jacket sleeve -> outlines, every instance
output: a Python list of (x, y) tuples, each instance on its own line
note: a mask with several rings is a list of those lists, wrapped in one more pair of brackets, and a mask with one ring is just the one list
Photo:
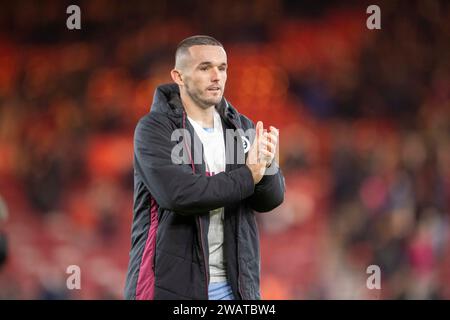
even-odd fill
[(172, 132), (169, 125), (163, 123), (170, 121), (151, 115), (140, 120), (136, 128), (134, 138), (135, 169), (140, 176), (159, 206), (176, 212), (180, 214), (188, 215), (202, 213), (240, 201), (252, 195), (255, 188), (251, 172), (246, 165), (229, 172), (222, 172), (213, 176), (207, 176), (200, 174), (194, 174), (190, 165), (182, 164), (174, 164), (171, 159), (172, 148), (178, 143), (171, 140)]
[(254, 194), (250, 196), (248, 200), (252, 209), (258, 212), (267, 212), (272, 210), (278, 206), (284, 201), (285, 187), (285, 181), (280, 168), (279, 168), (277, 163), (274, 161), (269, 168), (276, 166), (277, 173), (270, 175), (265, 175), (257, 185), (256, 183)]

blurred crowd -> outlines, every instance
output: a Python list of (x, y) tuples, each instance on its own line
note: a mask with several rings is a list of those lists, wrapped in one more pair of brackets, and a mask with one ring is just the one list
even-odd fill
[[(259, 215), (262, 263), (262, 296), (266, 299), (450, 299), (450, 240), (449, 236), (450, 174), (450, 9), (447, 1), (388, 1), (380, 3), (382, 30), (367, 30), (365, 4), (355, 1), (345, 5), (334, 2), (306, 1), (302, 6), (295, 1), (195, 1), (193, 18), (184, 16), (189, 7), (184, 1), (162, 2), (133, 1), (134, 2), (81, 1), (82, 30), (67, 30), (65, 8), (71, 3), (18, 1), (2, 4), (0, 23), (0, 298), (121, 299), (130, 245), (133, 192), (133, 131), (138, 119), (148, 112), (156, 85), (169, 82), (176, 44), (191, 34), (209, 34), (224, 42), (230, 64), (226, 96), (242, 113), (280, 128), (280, 161), (287, 183), (286, 202), (271, 214)], [(82, 273), (82, 290), (66, 289), (67, 266), (79, 265)], [(381, 291), (366, 288), (367, 266), (378, 265), (381, 271)]]

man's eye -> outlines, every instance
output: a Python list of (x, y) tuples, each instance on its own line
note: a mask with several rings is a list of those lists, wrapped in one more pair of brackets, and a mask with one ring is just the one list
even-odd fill
[(205, 71), (209, 68), (207, 67), (200, 67), (201, 72), (202, 71)]

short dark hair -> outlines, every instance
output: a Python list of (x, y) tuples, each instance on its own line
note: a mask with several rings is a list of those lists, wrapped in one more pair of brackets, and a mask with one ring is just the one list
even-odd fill
[(190, 47), (197, 45), (208, 45), (219, 46), (223, 48), (223, 46), (219, 41), (214, 38), (210, 36), (204, 35), (196, 35), (184, 39), (178, 44), (175, 55), (175, 64), (181, 55), (186, 53)]

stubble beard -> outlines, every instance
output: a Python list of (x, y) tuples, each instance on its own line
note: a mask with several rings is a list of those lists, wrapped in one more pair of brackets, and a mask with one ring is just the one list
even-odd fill
[(186, 92), (188, 95), (197, 105), (203, 109), (207, 109), (218, 104), (222, 99), (223, 93), (219, 96), (217, 98), (205, 99), (201, 97), (201, 91), (197, 89), (192, 89), (187, 83), (186, 86)]

